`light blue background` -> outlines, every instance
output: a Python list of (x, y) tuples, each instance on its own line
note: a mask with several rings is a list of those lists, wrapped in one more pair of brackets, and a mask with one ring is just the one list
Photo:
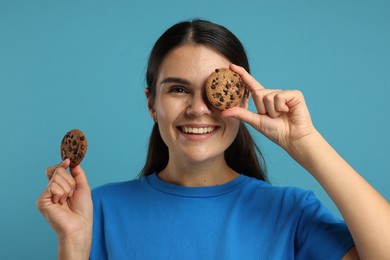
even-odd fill
[[(59, 162), (59, 144), (66, 131), (73, 128), (81, 128), (89, 139), (89, 150), (83, 164), (92, 188), (108, 182), (128, 180), (136, 176), (143, 164), (152, 121), (149, 117), (144, 96), (146, 62), (151, 48), (158, 36), (172, 24), (184, 19), (200, 17), (225, 25), (241, 39), (248, 52), (254, 76), (268, 88), (299, 89), (303, 91), (316, 126), (333, 146), (378, 190), (390, 200), (389, 132), (390, 56), (390, 5), (388, 1), (316, 1), (310, 0), (292, 1), (200, 1), (111, 1), (93, 0), (67, 1), (63, 0), (37, 1), (0, 0), (0, 166), (1, 231), (0, 259), (56, 259), (57, 242), (54, 233), (35, 207), (35, 201), (47, 183), (44, 171), (46, 167)], [(318, 197), (339, 217), (337, 209), (314, 179), (277, 147), (256, 133), (257, 139), (265, 154), (272, 182), (276, 185), (292, 185), (314, 190)]]

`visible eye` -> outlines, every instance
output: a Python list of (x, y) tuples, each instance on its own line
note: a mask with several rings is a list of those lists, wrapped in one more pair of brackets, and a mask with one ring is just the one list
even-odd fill
[(188, 93), (187, 89), (185, 87), (179, 86), (175, 85), (177, 86), (172, 86), (169, 90), (170, 93)]

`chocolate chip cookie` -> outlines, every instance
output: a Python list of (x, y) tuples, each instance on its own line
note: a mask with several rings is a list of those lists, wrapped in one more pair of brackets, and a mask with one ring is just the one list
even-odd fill
[(87, 140), (83, 132), (77, 129), (73, 129), (73, 130), (68, 131), (63, 138), (61, 144), (61, 156), (62, 160), (65, 160), (66, 158), (70, 159), (70, 166), (71, 168), (75, 167), (80, 164), (84, 157), (86, 153), (87, 149)]
[(245, 92), (245, 85), (239, 75), (231, 70), (227, 68), (218, 68), (212, 73), (207, 80), (206, 85), (206, 91), (207, 97), (210, 103), (216, 108), (220, 110), (224, 110), (235, 106), (239, 104), (243, 97)]

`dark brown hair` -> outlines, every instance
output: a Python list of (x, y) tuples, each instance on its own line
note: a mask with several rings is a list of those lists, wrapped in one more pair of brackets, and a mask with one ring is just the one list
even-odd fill
[[(161, 35), (155, 44), (150, 55), (146, 75), (149, 101), (153, 103), (155, 97), (157, 76), (162, 62), (166, 55), (173, 49), (187, 43), (191, 43), (203, 45), (212, 48), (224, 56), (232, 63), (242, 66), (249, 72), (249, 64), (245, 50), (238, 38), (223, 26), (204, 20), (192, 20), (178, 23), (174, 25)], [(241, 122), (239, 128), (238, 133), (235, 139), (225, 152), (225, 159), (228, 165), (235, 171), (261, 180), (268, 181), (265, 166), (265, 162), (260, 150), (257, 146), (249, 132), (245, 124)], [(167, 166), (169, 158), (168, 148), (163, 141), (159, 131), (157, 123), (155, 123), (151, 133), (146, 161), (144, 166), (140, 173), (140, 177), (149, 175), (162, 170)]]

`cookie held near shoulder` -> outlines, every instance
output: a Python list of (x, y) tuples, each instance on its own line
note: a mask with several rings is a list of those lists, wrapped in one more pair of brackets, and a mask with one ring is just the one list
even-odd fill
[(82, 161), (87, 151), (87, 149), (88, 145), (87, 140), (84, 134), (81, 130), (77, 129), (73, 129), (73, 130), (68, 131), (63, 138), (61, 144), (61, 159), (64, 160), (68, 158), (71, 162), (69, 167), (73, 168), (80, 164)]

